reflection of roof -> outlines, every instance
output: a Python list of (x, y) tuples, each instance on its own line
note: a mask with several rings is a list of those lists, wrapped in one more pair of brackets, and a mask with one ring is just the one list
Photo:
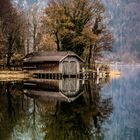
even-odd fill
[(78, 61), (79, 59), (82, 63), (83, 61), (79, 56), (74, 53), (70, 51), (66, 52), (67, 51), (59, 51), (61, 52), (53, 51), (49, 51), (47, 52), (34, 52), (29, 54), (25, 56), (24, 61), (25, 62), (35, 62), (50, 61), (57, 61), (61, 62), (62, 60), (68, 56), (74, 56), (78, 58)]
[(26, 95), (30, 97), (33, 97), (42, 98), (49, 101), (52, 100), (63, 101), (67, 102), (71, 102), (75, 100), (80, 96), (81, 96), (82, 92), (80, 93), (75, 97), (68, 97), (65, 95), (60, 91), (57, 92), (56, 90), (56, 92), (52, 91), (39, 91), (28, 89), (24, 89), (25, 96)]
[(69, 101), (67, 97), (62, 94), (60, 93), (62, 92), (57, 91), (59, 92), (55, 91), (57, 92), (51, 91), (53, 92), (49, 91), (37, 91), (29, 89), (28, 90), (24, 90), (24, 93), (28, 96), (32, 97), (33, 96), (34, 97), (43, 98), (50, 101), (51, 100), (53, 100), (66, 101), (66, 102)]

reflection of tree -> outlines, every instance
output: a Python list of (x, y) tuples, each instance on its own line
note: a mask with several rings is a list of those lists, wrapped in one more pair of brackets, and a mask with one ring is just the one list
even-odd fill
[(13, 106), (13, 97), (10, 92), (10, 86), (9, 82), (7, 83), (2, 83), (1, 86), (1, 96), (0, 96), (2, 103), (1, 101), (0, 110), (2, 116), (3, 116), (1, 120), (0, 121), (0, 139), (5, 139), (6, 136), (7, 140), (10, 135), (13, 127), (15, 123), (14, 123), (15, 110)]
[(24, 97), (22, 91), (22, 84), (20, 83), (16, 83), (16, 85), (13, 81), (13, 83), (7, 82), (3, 82), (1, 83), (0, 84), (0, 102), (1, 100), (0, 109), (0, 113), (1, 117), (0, 122), (0, 139), (4, 139), (4, 140), (8, 139), (12, 139), (13, 136), (13, 139), (18, 138), (17, 135), (19, 131), (19, 129), (14, 129), (19, 125), (21, 129), (20, 130), (22, 129), (21, 134), (24, 129), (22, 123), (23, 125), (24, 120), (29, 120), (25, 118), (27, 114), (27, 110), (26, 112), (28, 106), (23, 102)]
[[(103, 84), (97, 84), (93, 81), (86, 81), (85, 88), (85, 93), (81, 95), (78, 99), (71, 103), (56, 101), (48, 101), (46, 102), (41, 100), (35, 96), (28, 97), (22, 94), (22, 84), (4, 83), (0, 88), (0, 92), (3, 92), (3, 96), (0, 96), (0, 101), (2, 101), (0, 105), (0, 115), (2, 116), (0, 122), (0, 139), (6, 139), (5, 137), (7, 136), (7, 139), (14, 139), (24, 138), (26, 133), (27, 137), (34, 139), (38, 139), (42, 138), (52, 140), (56, 139), (57, 140), (75, 140), (73, 139), (82, 140), (103, 139), (102, 123), (109, 117), (112, 110), (112, 103), (110, 98), (105, 99), (101, 96), (100, 92)], [(5, 89), (1, 89), (2, 86)], [(27, 135), (28, 132), (28, 137)]]
[(86, 89), (88, 92), (86, 93), (90, 96), (85, 96), (87, 97), (87, 101), (89, 101), (89, 107), (90, 111), (88, 112), (90, 112), (93, 119), (95, 129), (96, 127), (98, 131), (100, 131), (101, 125), (101, 123), (109, 117), (112, 111), (112, 102), (111, 98), (105, 98), (105, 99), (101, 96), (100, 92), (103, 85), (104, 84), (99, 83), (101, 84), (95, 84), (95, 82), (93, 81), (87, 81), (86, 85)]
[(100, 84), (98, 85), (91, 81), (87, 81), (85, 86), (86, 92), (84, 95), (79, 97), (75, 102), (69, 103), (62, 102), (57, 104), (56, 107), (57, 114), (54, 110), (53, 114), (48, 112), (44, 112), (43, 118), (41, 117), (42, 118), (42, 122), (46, 122), (45, 123), (43, 131), (46, 132), (46, 139), (53, 140), (55, 139), (60, 140), (66, 140), (64, 139), (71, 140), (75, 139), (80, 140), (89, 140), (95, 138), (102, 139), (103, 135), (101, 127), (102, 122), (106, 120), (110, 115), (112, 111), (112, 103), (110, 98), (105, 99), (104, 100), (100, 94), (100, 92), (102, 85)]

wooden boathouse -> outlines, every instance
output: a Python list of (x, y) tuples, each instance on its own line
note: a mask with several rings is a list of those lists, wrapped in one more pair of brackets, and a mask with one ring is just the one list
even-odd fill
[(61, 51), (57, 52), (53, 51), (48, 51), (46, 52), (34, 52), (27, 55), (25, 57), (23, 61), (23, 69), (28, 71), (33, 74), (59, 74), (67, 76), (74, 76), (78, 75), (81, 69), (81, 65), (85, 62), (79, 56), (74, 53), (70, 51), (66, 52), (67, 51)]

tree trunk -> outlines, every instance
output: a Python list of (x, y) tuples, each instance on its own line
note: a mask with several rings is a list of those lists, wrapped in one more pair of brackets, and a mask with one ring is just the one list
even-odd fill
[(11, 59), (9, 55), (7, 57), (7, 61), (6, 65), (9, 70), (10, 67), (10, 59)]
[(58, 30), (55, 34), (56, 38), (57, 50), (58, 51), (60, 51), (60, 43), (58, 35)]
[(33, 25), (33, 51), (36, 52), (37, 50), (36, 46), (37, 47), (36, 33), (37, 35), (37, 24), (35, 22)]
[(27, 39), (27, 50), (26, 54), (29, 54), (29, 39)]
[(12, 54), (12, 43), (10, 41), (8, 48), (7, 57), (7, 61), (6, 65), (9, 70), (10, 68), (10, 62)]
[(8, 114), (10, 119), (13, 120), (15, 119), (15, 110), (12, 103), (12, 96), (10, 92), (10, 84), (8, 83), (7, 82), (6, 89), (7, 100), (8, 106)]

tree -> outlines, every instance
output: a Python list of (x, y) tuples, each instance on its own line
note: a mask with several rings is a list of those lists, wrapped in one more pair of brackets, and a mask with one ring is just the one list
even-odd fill
[(53, 37), (51, 38), (54, 38), (54, 41), (57, 45), (57, 51), (61, 50), (61, 43), (62, 35), (67, 33), (68, 32), (70, 31), (67, 29), (71, 28), (72, 24), (70, 21), (69, 17), (64, 14), (64, 9), (61, 4), (60, 6), (60, 0), (59, 2), (59, 3), (58, 3), (54, 1), (50, 1), (50, 3), (49, 3), (47, 8), (45, 10), (45, 16), (43, 18), (43, 27), (45, 27), (46, 31), (47, 34), (51, 34), (49, 35)]
[(57, 44), (57, 50), (70, 50), (75, 52), (81, 55), (84, 47), (85, 47), (85, 42), (84, 44), (82, 32), (84, 28), (89, 22), (91, 19), (92, 15), (92, 11), (93, 3), (87, 0), (82, 1), (82, 0), (75, 1), (73, 0), (67, 0), (69, 1), (63, 0), (58, 0), (56, 1), (51, 1), (45, 11), (46, 15), (44, 18), (44, 20), (47, 27), (48, 25), (49, 30), (47, 30), (49, 33), (54, 35), (55, 36), (55, 40)]
[(86, 54), (88, 54), (86, 59), (87, 59), (87, 62), (90, 69), (91, 65), (92, 63), (94, 68), (95, 68), (95, 61), (102, 57), (105, 52), (108, 51), (112, 51), (112, 47), (113, 45), (114, 39), (112, 34), (107, 27), (103, 22), (104, 17), (103, 16), (103, 10), (102, 12), (100, 11), (97, 16), (95, 20), (94, 24), (92, 28), (92, 32), (94, 33), (96, 37), (96, 41), (95, 42), (93, 41), (88, 49), (88, 53)]
[(93, 18), (95, 17), (96, 11), (98, 11), (99, 5), (100, 4), (95, 1), (85, 0), (72, 1), (70, 0), (69, 1), (64, 3), (65, 11), (66, 15), (69, 17), (71, 22), (72, 22), (73, 26), (74, 27), (69, 30), (71, 31), (62, 38), (62, 49), (65, 50), (70, 50), (75, 52), (80, 55), (82, 55), (84, 50), (87, 46), (91, 44), (92, 40), (94, 42), (96, 41), (96, 37), (95, 36), (91, 31), (91, 27)]
[(54, 41), (54, 37), (49, 34), (42, 34), (41, 39), (39, 46), (39, 51), (45, 50), (46, 51), (50, 51), (57, 50), (57, 46), (55, 42)]
[[(6, 42), (4, 41), (3, 33), (2, 33), (1, 23), (0, 23), (0, 50), (2, 50), (0, 51), (0, 59), (2, 59), (3, 58), (3, 51), (4, 51), (4, 42)], [(1, 21), (0, 21), (1, 22)]]
[(22, 29), (22, 22), (21, 18), (22, 12), (18, 11), (17, 10), (17, 9), (13, 7), (10, 0), (3, 0), (5, 1), (0, 1), (0, 26), (3, 39), (4, 55), (5, 55), (7, 59), (6, 65), (9, 69), (10, 65), (10, 62), (12, 57), (14, 53), (19, 48), (17, 47), (23, 46), (20, 44), (24, 42), (20, 41), (23, 39), (21, 35), (22, 33), (20, 29)]
[(39, 49), (37, 48), (40, 41), (39, 42), (40, 38), (39, 32), (40, 26), (40, 20), (39, 7), (35, 4), (34, 4), (29, 12), (29, 29), (32, 40), (33, 51), (37, 51)]
[[(111, 41), (109, 45), (109, 37), (112, 34), (105, 29), (105, 28), (101, 29), (97, 29), (100, 28), (100, 24), (103, 24), (103, 27), (105, 27), (104, 23), (103, 22), (103, 14), (105, 10), (103, 3), (99, 0), (76, 0), (78, 1), (72, 0), (51, 0), (45, 10), (45, 15), (43, 19), (43, 23), (46, 27), (46, 32), (50, 34), (50, 35), (54, 37), (54, 42), (56, 42), (57, 46), (57, 50), (68, 50), (73, 51), (79, 55), (84, 57), (89, 65), (90, 63), (91, 65), (91, 59), (96, 59), (99, 54), (102, 54), (103, 51), (110, 51), (112, 46)], [(101, 20), (98, 20), (99, 17), (102, 17)], [(99, 34), (99, 31), (96, 30), (101, 30)], [(106, 37), (103, 36), (105, 35)], [(86, 53), (86, 58), (85, 56)]]

